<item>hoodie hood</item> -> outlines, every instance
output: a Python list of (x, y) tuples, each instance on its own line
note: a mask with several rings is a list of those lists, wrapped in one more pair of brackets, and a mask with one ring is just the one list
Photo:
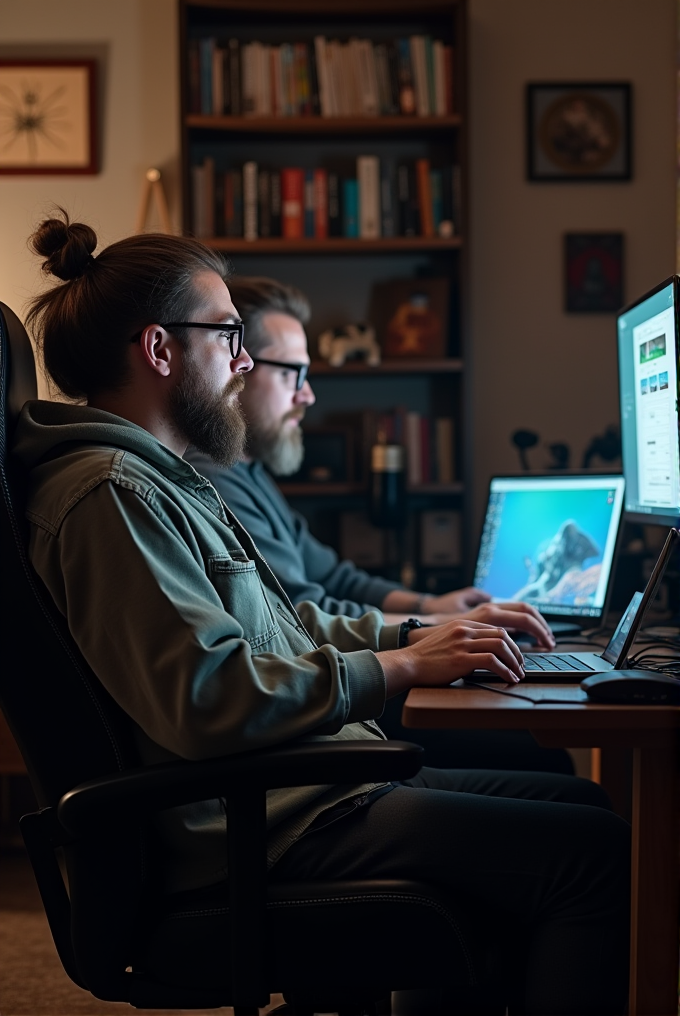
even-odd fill
[(196, 473), (192, 466), (164, 445), (145, 429), (121, 417), (86, 406), (40, 400), (25, 403), (19, 417), (14, 437), (12, 453), (23, 469), (29, 472), (40, 462), (53, 457), (58, 448), (61, 455), (67, 453), (70, 445), (100, 446), (130, 452), (143, 458), (169, 478), (179, 482), (195, 481)]

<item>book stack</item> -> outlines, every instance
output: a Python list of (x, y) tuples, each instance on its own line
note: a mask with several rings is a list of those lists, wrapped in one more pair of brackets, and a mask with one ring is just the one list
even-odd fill
[(224, 41), (212, 36), (190, 39), (188, 50), (189, 113), (206, 115), (359, 117), (368, 116), (445, 116), (453, 113), (453, 48), (425, 34), (377, 43), (359, 37), (343, 41), (316, 36), (313, 42), (299, 42), (270, 45), (257, 41), (243, 42), (234, 38)]
[(219, 170), (212, 156), (192, 168), (192, 221), (194, 235), (203, 239), (217, 236), (242, 237), (248, 240), (277, 237), (289, 239), (339, 237), (367, 239), (420, 236), (449, 238), (459, 233), (460, 169), (452, 164), (434, 168), (427, 158), (396, 163), (363, 154), (356, 159), (356, 177), (349, 178), (326, 168), (305, 169), (298, 167), (268, 169), (250, 160), (238, 169)]
[(365, 411), (363, 426), (365, 447), (370, 448), (374, 443), (401, 444), (406, 448), (408, 487), (413, 489), (426, 484), (452, 484), (455, 479), (454, 420), (450, 417), (429, 417), (414, 411), (408, 411), (403, 407), (399, 407), (392, 412), (377, 414), (369, 410)]
[(407, 452), (407, 473), (409, 487), (432, 483), (449, 484), (454, 483), (455, 475), (454, 448), (454, 428), (453, 419), (448, 417), (429, 418), (416, 412), (407, 412), (405, 422), (405, 444)]

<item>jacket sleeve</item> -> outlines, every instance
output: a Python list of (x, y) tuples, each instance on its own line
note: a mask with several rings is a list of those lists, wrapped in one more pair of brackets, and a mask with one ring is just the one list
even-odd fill
[[(278, 652), (253, 651), (237, 618), (228, 611), (210, 578), (182, 508), (160, 492), (143, 494), (106, 480), (93, 489), (68, 512), (56, 534), (36, 526), (30, 543), (33, 563), (52, 594), (86, 660), (113, 697), (153, 741), (184, 758), (198, 759), (263, 747), (308, 734), (334, 734), (348, 722), (379, 717), (385, 701), (385, 676), (373, 650), (379, 649), (381, 622), (365, 625), (357, 633), (345, 632), (346, 653), (329, 643), (295, 655), (281, 636), (273, 643)], [(318, 633), (333, 634), (322, 617), (313, 624)]]
[(314, 599), (325, 613), (358, 617), (366, 611), (379, 608), (390, 591), (401, 588), (398, 584), (377, 576), (372, 576), (348, 560), (340, 560), (333, 549), (323, 544), (309, 532), (307, 521), (296, 513), (292, 513), (296, 529), (296, 543), (308, 581), (323, 590), (323, 596), (319, 599), (302, 595), (294, 599), (295, 604), (304, 599)]

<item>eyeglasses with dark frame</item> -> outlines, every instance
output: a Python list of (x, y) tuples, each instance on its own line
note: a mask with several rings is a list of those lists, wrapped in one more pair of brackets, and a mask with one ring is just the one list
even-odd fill
[[(216, 323), (184, 322), (172, 322), (159, 325), (169, 331), (174, 328), (199, 328), (223, 332), (227, 334), (232, 358), (235, 359), (240, 355), (243, 348), (245, 326), (243, 321), (226, 323)], [(143, 329), (130, 339), (131, 343), (139, 341), (143, 332)]]
[(295, 391), (300, 391), (308, 377), (310, 364), (293, 363), (277, 361), (262, 358), (252, 357), (253, 364), (264, 364), (297, 372)]

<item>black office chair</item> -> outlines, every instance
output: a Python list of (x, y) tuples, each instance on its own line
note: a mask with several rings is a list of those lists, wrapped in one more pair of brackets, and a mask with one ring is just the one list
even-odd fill
[[(0, 704), (23, 754), (40, 810), (21, 819), (21, 827), (59, 957), (70, 979), (100, 999), (151, 1008), (206, 1008), (233, 1005), (243, 1014), (268, 1003), (270, 993), (281, 992), (297, 1011), (368, 1012), (391, 991), (444, 985), (451, 990), (453, 1012), (504, 1012), (497, 990), (489, 989), (492, 958), (476, 945), (470, 922), (454, 911), (436, 887), (404, 881), (376, 881), (267, 885), (265, 859), (265, 792), (274, 787), (406, 779), (421, 768), (420, 748), (401, 742), (359, 742), (296, 744), (203, 762), (184, 762), (142, 767), (132, 739), (131, 723), (88, 667), (27, 557), (23, 478), (6, 451), (23, 402), (37, 395), (33, 354), (23, 326), (11, 310), (0, 303), (0, 443), (3, 663), (0, 681)], [(154, 879), (154, 855), (159, 849), (147, 819), (153, 811), (216, 797), (227, 799), (228, 827), (225, 846), (230, 876), (228, 886), (164, 897)], [(68, 891), (56, 857), (60, 851), (66, 866)]]

